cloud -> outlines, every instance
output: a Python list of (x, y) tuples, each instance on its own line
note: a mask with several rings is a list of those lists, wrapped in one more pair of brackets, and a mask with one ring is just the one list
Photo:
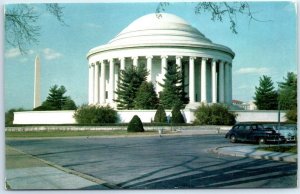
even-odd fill
[(13, 58), (17, 57), (21, 55), (20, 50), (17, 48), (14, 48), (10, 49), (5, 52), (5, 57), (8, 58)]
[(43, 48), (43, 54), (45, 58), (45, 59), (50, 60), (52, 60), (62, 57), (62, 54), (54, 50), (49, 48), (45, 48), (44, 50)]
[(269, 68), (261, 67), (263, 68), (248, 67), (244, 67), (246, 68), (241, 68), (235, 72), (238, 74), (257, 74), (261, 75), (262, 74), (266, 74), (270, 72), (270, 69)]

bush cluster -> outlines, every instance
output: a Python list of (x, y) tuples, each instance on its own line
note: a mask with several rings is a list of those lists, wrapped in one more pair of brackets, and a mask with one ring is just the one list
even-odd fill
[(117, 119), (117, 113), (115, 110), (108, 106), (97, 106), (91, 105), (93, 106), (86, 105), (84, 105), (79, 108), (76, 111), (74, 115), (75, 120), (80, 124), (95, 124), (112, 123), (116, 123)]
[(142, 123), (140, 119), (137, 115), (134, 115), (134, 116), (129, 123), (127, 129), (128, 132), (144, 132), (143, 124)]
[(286, 113), (286, 117), (289, 122), (297, 122), (297, 109), (295, 108), (291, 110), (288, 110)]
[(221, 104), (206, 105), (202, 104), (195, 112), (195, 118), (196, 116), (195, 123), (195, 124), (206, 125), (231, 125), (235, 124), (235, 119), (236, 117), (237, 116), (232, 113), (230, 113), (227, 107)]

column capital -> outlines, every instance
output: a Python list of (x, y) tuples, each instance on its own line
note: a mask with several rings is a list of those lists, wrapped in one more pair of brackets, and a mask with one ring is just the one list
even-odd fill
[(206, 61), (210, 58), (204, 57), (203, 56), (201, 60), (204, 61)]
[(152, 59), (154, 57), (151, 55), (146, 56), (147, 59)]
[(177, 55), (176, 58), (177, 59), (182, 59), (184, 57), (182, 56)]
[(140, 57), (138, 56), (132, 56), (131, 59), (136, 60)]
[(107, 60), (109, 63), (114, 62), (114, 58), (109, 58), (111, 59), (107, 59)]
[(161, 55), (161, 59), (167, 59), (169, 57), (166, 55)]
[(198, 57), (192, 56), (190, 56), (189, 58), (190, 60), (194, 60)]
[(118, 58), (121, 62), (121, 60), (125, 60), (125, 57), (120, 57)]
[(215, 63), (219, 61), (218, 59), (214, 58), (211, 59), (213, 63), (214, 61)]

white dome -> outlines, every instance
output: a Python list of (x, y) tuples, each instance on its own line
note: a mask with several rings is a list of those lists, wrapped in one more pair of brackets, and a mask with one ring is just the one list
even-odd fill
[(196, 29), (187, 23), (186, 21), (179, 17), (171, 14), (163, 13), (159, 15), (157, 14), (150, 14), (143, 16), (139, 18), (133, 22), (122, 31), (113, 39), (108, 43), (111, 45), (124, 45), (140, 43), (139, 44), (155, 43), (160, 44), (168, 43), (177, 44), (188, 43), (197, 44), (209, 44), (212, 42), (208, 39)]
[(157, 14), (153, 13), (141, 17), (137, 19), (130, 24), (123, 30), (114, 38), (105, 45), (94, 48), (89, 51), (88, 56), (95, 53), (109, 50), (114, 49), (119, 49), (143, 47), (163, 47), (161, 46), (170, 47), (185, 47), (204, 48), (222, 51), (234, 57), (234, 54), (231, 49), (222, 45), (216, 44), (204, 36), (200, 31), (193, 27), (189, 24), (183, 19), (177, 16), (172, 14), (165, 13)]

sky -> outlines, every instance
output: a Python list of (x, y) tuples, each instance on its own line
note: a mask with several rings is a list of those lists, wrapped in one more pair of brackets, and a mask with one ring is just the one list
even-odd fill
[[(88, 102), (88, 62), (86, 58), (87, 52), (94, 47), (105, 44), (114, 37), (133, 21), (144, 15), (155, 12), (158, 3), (143, 3), (113, 3), (61, 4), (64, 8), (64, 19), (67, 26), (62, 25), (46, 11), (44, 4), (31, 4), (40, 15), (38, 23), (41, 27), (41, 32), (39, 38), (39, 43), (29, 46), (27, 55), (22, 55), (18, 50), (4, 42), (4, 110), (21, 107), (29, 110), (33, 108), (34, 61), (37, 54), (41, 57), (41, 101), (45, 100), (48, 94), (49, 88), (54, 85), (64, 85), (68, 93), (78, 106)], [(165, 12), (174, 14), (184, 19), (215, 43), (224, 45), (232, 49), (236, 54), (233, 60), (232, 72), (233, 88), (233, 99), (249, 102), (253, 99), (255, 88), (259, 83), (259, 76), (266, 75), (271, 77), (277, 89), (277, 82), (282, 81), (288, 72), (297, 72), (297, 33), (296, 29), (297, 19), (294, 2), (249, 2), (253, 14), (260, 22), (252, 20), (245, 16), (238, 16), (237, 21), (237, 35), (231, 32), (228, 20), (222, 22), (213, 22), (210, 15), (206, 13), (199, 15), (194, 14), (195, 3), (173, 3), (167, 7)], [(11, 9), (14, 5), (7, 5), (4, 9)]]

